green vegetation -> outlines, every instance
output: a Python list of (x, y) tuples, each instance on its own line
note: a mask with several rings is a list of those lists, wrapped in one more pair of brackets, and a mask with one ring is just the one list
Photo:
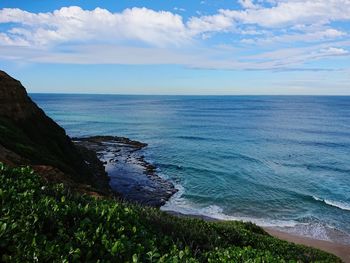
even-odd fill
[[(31, 164), (50, 165), (58, 168), (66, 174), (73, 180), (80, 183), (95, 184), (95, 181), (90, 169), (86, 165), (83, 161), (83, 158), (71, 141), (66, 135), (64, 130), (44, 115), (40, 117), (33, 117), (33, 119), (17, 121), (17, 122), (9, 119), (0, 117), (0, 144), (9, 150), (28, 160)], [(98, 184), (93, 186), (99, 188)]]
[(0, 163), (0, 248), (1, 256), (0, 261), (9, 262), (158, 262), (308, 262), (312, 261), (325, 262), (341, 262), (338, 258), (325, 252), (278, 240), (270, 236), (260, 228), (251, 223), (233, 222), (208, 222), (198, 219), (190, 219), (180, 218), (166, 214), (156, 209), (129, 204), (109, 199), (97, 199), (89, 196), (73, 193), (62, 184), (49, 184), (36, 175), (30, 168), (8, 168)]
[[(35, 164), (37, 163), (39, 164), (46, 163), (56, 167), (60, 167), (63, 171), (71, 171), (71, 168), (64, 161), (64, 156), (59, 147), (55, 144), (50, 143), (46, 143), (42, 137), (36, 138), (39, 128), (33, 127), (29, 124), (28, 125), (24, 124), (21, 126), (7, 119), (0, 118), (0, 143), (8, 149), (18, 154), (22, 157), (26, 158), (30, 160)], [(54, 135), (58, 138), (60, 135)], [(51, 141), (55, 142), (54, 140)]]

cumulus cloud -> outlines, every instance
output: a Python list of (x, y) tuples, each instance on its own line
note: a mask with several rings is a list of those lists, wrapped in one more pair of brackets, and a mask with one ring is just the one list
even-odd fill
[[(185, 19), (181, 15), (168, 11), (157, 11), (146, 8), (130, 8), (114, 13), (104, 9), (85, 10), (76, 6), (66, 7), (46, 13), (33, 13), (14, 8), (5, 8), (0, 10), (0, 24), (6, 25), (0, 32), (0, 59), (23, 60), (44, 63), (73, 63), (166, 64), (179, 64), (191, 67), (206, 68), (235, 69), (274, 69), (283, 67), (302, 66), (304, 62), (333, 57), (348, 56), (349, 43), (336, 44), (348, 37), (347, 27), (340, 27), (338, 22), (350, 21), (350, 0), (236, 0), (242, 8), (234, 10), (222, 9), (210, 15), (197, 14)], [(287, 51), (292, 53), (278, 52), (288, 45), (295, 46), (296, 43), (308, 46), (307, 51), (300, 49), (294, 54), (293, 48)], [(218, 34), (227, 34), (222, 43), (207, 41), (207, 38), (213, 38)], [(225, 46), (237, 47), (237, 50), (221, 47)], [(267, 54), (273, 54), (270, 58), (261, 58)], [(254, 57), (246, 54), (259, 53)], [(277, 48), (277, 52), (269, 52)], [(180, 8), (173, 9), (181, 12)], [(325, 46), (318, 45), (325, 42)]]
[[(274, 1), (275, 6), (263, 8), (251, 8), (247, 10), (220, 10), (220, 13), (224, 16), (231, 18), (245, 24), (256, 24), (265, 27), (283, 27), (298, 24), (327, 23), (338, 20), (350, 20), (350, 0), (295, 0), (291, 1), (279, 0)], [(241, 3), (245, 3), (247, 7), (251, 5), (256, 6), (250, 1), (244, 1), (242, 0)]]
[(7, 32), (7, 44), (11, 41), (18, 44), (39, 45), (48, 45), (52, 43), (93, 40), (103, 42), (116, 42), (126, 40), (134, 40), (143, 42), (158, 46), (169, 44), (176, 45), (188, 41), (189, 37), (181, 16), (165, 11), (156, 11), (145, 8), (136, 8), (126, 9), (120, 13), (112, 13), (105, 9), (97, 8), (91, 11), (82, 9), (76, 6), (62, 8), (51, 13), (31, 13), (18, 9), (2, 9), (0, 12), (0, 23), (15, 23), (19, 25)]
[(253, 0), (238, 0), (238, 2), (243, 8), (250, 9), (258, 9), (260, 6), (254, 3)]
[(188, 29), (192, 36), (193, 35), (197, 35), (202, 33), (211, 32), (215, 32), (226, 31), (232, 28), (233, 24), (233, 20), (225, 16), (219, 15), (213, 15), (211, 16), (192, 17), (188, 22), (187, 25)]
[(190, 18), (188, 22), (184, 23), (183, 19), (180, 15), (167, 11), (156, 11), (146, 8), (129, 8), (119, 13), (112, 13), (105, 9), (97, 8), (91, 11), (76, 6), (62, 8), (53, 12), (43, 13), (32, 13), (19, 9), (7, 8), (0, 10), (0, 23), (14, 23), (16, 26), (7, 31), (2, 33), (0, 40), (2, 45), (36, 46), (44, 46), (61, 43), (78, 41), (82, 42), (87, 41), (118, 43), (128, 41), (138, 41), (155, 46), (178, 45), (182, 45), (191, 42), (195, 37), (204, 33), (213, 32), (219, 32), (227, 30), (232, 26), (232, 19), (221, 15), (194, 17)]
[[(146, 8), (129, 8), (121, 12), (113, 13), (105, 9), (99, 8), (92, 10), (85, 10), (76, 6), (66, 7), (47, 13), (32, 13), (19, 9), (7, 8), (0, 10), (0, 23), (15, 23), (13, 27), (6, 32), (1, 32), (0, 40), (2, 45), (41, 46), (54, 45), (60, 43), (80, 41), (92, 41), (106, 43), (122, 43), (126, 41), (137, 41), (155, 46), (183, 45), (188, 43), (200, 36), (225, 32), (243, 33), (248, 34), (254, 31), (257, 36), (270, 30), (268, 36), (272, 36), (271, 41), (279, 41), (283, 38), (298, 41), (316, 39), (326, 39), (344, 36), (345, 32), (328, 26), (332, 21), (350, 20), (350, 0), (295, 0), (291, 1), (283, 0), (266, 1), (262, 0), (237, 0), (245, 8), (241, 10), (219, 10), (217, 14), (202, 16), (194, 16), (185, 21), (181, 15), (166, 11), (156, 11)], [(320, 28), (313, 33), (307, 32), (309, 28), (316, 25)], [(304, 39), (294, 32), (287, 33), (291, 30), (306, 33)], [(256, 26), (255, 30), (249, 30), (250, 26)], [(263, 6), (267, 2), (273, 6)], [(282, 29), (282, 33), (277, 31)]]

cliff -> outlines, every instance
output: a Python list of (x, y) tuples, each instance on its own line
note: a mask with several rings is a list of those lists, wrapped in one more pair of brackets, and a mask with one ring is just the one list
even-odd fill
[[(97, 181), (104, 188), (109, 187), (106, 182), (99, 182), (101, 178), (96, 178), (97, 176), (74, 145), (72, 141), (61, 127), (50, 118), (31, 100), (22, 84), (4, 72), (0, 70), (0, 161), (12, 165), (21, 165), (25, 164), (32, 165), (47, 165), (58, 169), (71, 179), (76, 182), (96, 185)], [(108, 180), (106, 175), (104, 181)]]
[[(97, 198), (80, 194), (73, 190), (83, 190), (84, 194), (90, 190), (81, 186), (83, 182), (96, 186), (96, 182), (101, 182), (98, 188), (108, 187), (107, 180), (103, 180), (103, 164), (98, 161), (95, 153), (86, 148), (86, 142), (93, 148), (101, 147), (100, 143), (107, 139), (119, 144), (122, 143), (134, 146), (131, 151), (144, 147), (144, 144), (117, 137), (97, 137), (81, 139), (78, 150), (64, 130), (51, 119), (30, 99), (21, 83), (0, 70), (0, 206), (0, 247), (1, 255), (0, 262), (95, 262), (99, 261), (122, 262), (341, 262), (339, 258), (319, 250), (290, 243), (276, 239), (254, 224), (235, 221), (226, 222), (204, 221), (197, 218), (184, 218), (166, 214), (158, 209), (136, 205), (111, 198)], [(144, 162), (147, 176), (152, 176), (155, 168), (151, 165)], [(1, 161), (13, 166), (30, 165), (36, 169), (34, 173), (31, 168), (14, 168), (1, 164)], [(127, 156), (142, 162), (143, 157), (132, 156), (129, 149)], [(97, 192), (91, 191), (90, 196)]]

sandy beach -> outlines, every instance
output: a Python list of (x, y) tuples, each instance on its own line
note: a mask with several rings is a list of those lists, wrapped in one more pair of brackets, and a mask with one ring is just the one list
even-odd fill
[[(118, 184), (121, 188), (116, 190), (124, 195), (126, 199), (149, 204), (158, 204), (155, 206), (161, 206), (173, 193), (174, 186), (166, 184), (167, 181), (161, 179), (154, 173), (156, 169), (144, 160), (141, 150), (146, 144), (144, 144), (124, 138), (113, 137), (94, 137), (90, 138), (80, 139), (75, 138), (75, 142), (83, 145), (96, 152), (100, 159), (104, 162), (108, 172), (112, 179), (116, 180), (112, 174), (122, 175), (119, 179)], [(350, 245), (336, 243), (295, 235), (269, 227), (263, 227), (269, 234), (283, 240), (316, 248), (329, 252), (339, 257), (345, 262), (350, 262)], [(217, 221), (217, 219), (201, 215), (190, 215), (184, 214), (174, 211), (165, 211), (171, 214), (183, 217), (193, 217), (200, 218), (207, 221)]]
[(350, 245), (339, 244), (327, 241), (319, 240), (314, 239), (301, 236), (298, 236), (287, 233), (270, 228), (263, 228), (271, 235), (283, 240), (284, 240), (298, 244), (302, 244), (308, 246), (320, 249), (331, 253), (337, 256), (347, 263), (350, 262)]
[[(294, 235), (286, 232), (280, 231), (270, 227), (263, 227), (263, 229), (271, 235), (278, 238), (282, 240), (315, 248), (331, 253), (337, 256), (342, 259), (342, 261), (346, 263), (350, 263), (350, 245), (341, 244), (328, 241), (319, 240), (302, 236)], [(208, 221), (220, 221), (214, 218), (202, 215), (194, 215), (184, 214), (174, 211), (164, 211), (173, 215), (183, 217), (190, 217), (199, 218)]]

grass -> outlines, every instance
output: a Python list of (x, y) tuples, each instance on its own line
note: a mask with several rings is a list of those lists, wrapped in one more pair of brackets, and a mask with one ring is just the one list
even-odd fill
[(51, 184), (44, 181), (29, 168), (8, 168), (0, 163), (0, 248), (1, 256), (0, 261), (7, 262), (341, 262), (337, 257), (319, 250), (289, 243), (269, 236), (265, 231), (253, 224), (235, 221), (229, 222), (209, 222), (198, 219), (181, 218), (164, 213), (157, 209), (139, 206), (110, 199), (96, 199), (90, 196), (78, 194), (73, 192), (62, 184)]

